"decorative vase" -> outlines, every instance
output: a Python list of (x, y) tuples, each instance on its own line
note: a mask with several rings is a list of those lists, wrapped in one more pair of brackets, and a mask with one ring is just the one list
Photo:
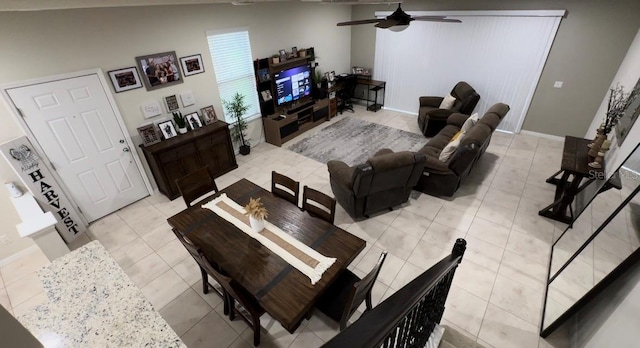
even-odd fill
[(598, 134), (598, 135), (594, 141), (588, 153), (589, 157), (596, 157), (598, 154), (603, 143), (607, 138), (607, 135), (603, 134)]
[(264, 228), (264, 219), (261, 219), (259, 220), (250, 215), (249, 218), (250, 224), (252, 228), (253, 231), (257, 233), (261, 232)]
[(187, 132), (187, 128), (185, 127), (181, 128), (178, 128), (178, 132), (181, 134), (185, 134)]

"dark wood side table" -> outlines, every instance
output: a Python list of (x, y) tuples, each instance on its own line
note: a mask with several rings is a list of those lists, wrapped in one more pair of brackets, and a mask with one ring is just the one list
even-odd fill
[[(539, 215), (558, 221), (565, 223), (570, 224), (574, 221), (574, 213), (571, 205), (576, 195), (595, 180), (604, 178), (604, 160), (602, 163), (602, 168), (597, 169), (589, 167), (587, 164), (593, 160), (588, 154), (589, 149), (587, 146), (591, 140), (569, 136), (565, 136), (561, 169), (546, 180), (547, 183), (555, 184), (556, 188), (554, 202), (546, 207), (539, 211)], [(562, 174), (560, 178), (557, 178), (558, 174)]]

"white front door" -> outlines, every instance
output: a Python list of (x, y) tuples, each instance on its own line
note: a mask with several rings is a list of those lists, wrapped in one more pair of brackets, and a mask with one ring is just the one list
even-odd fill
[(27, 125), (89, 222), (96, 220), (148, 195), (141, 173), (132, 156), (131, 149), (118, 122), (117, 117), (97, 75), (90, 75), (10, 89), (6, 90), (14, 104), (20, 110)]

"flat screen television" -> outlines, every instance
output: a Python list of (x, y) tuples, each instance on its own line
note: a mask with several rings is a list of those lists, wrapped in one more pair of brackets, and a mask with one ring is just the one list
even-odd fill
[(276, 102), (278, 106), (285, 104), (291, 103), (303, 97), (311, 95), (312, 88), (311, 69), (310, 64), (290, 68), (274, 74), (274, 79), (276, 95)]

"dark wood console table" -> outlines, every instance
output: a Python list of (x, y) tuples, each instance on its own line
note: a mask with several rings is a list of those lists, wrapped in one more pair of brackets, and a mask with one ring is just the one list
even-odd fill
[(207, 166), (213, 178), (220, 176), (238, 167), (231, 140), (228, 124), (222, 121), (218, 121), (211, 124), (150, 146), (140, 145), (160, 192), (172, 200), (180, 196), (175, 180), (203, 167)]
[[(539, 215), (558, 221), (569, 224), (573, 223), (575, 216), (571, 205), (576, 195), (595, 180), (603, 180), (604, 176), (604, 160), (602, 163), (602, 168), (597, 169), (589, 167), (587, 164), (593, 160), (588, 154), (589, 149), (587, 146), (592, 140), (574, 137), (566, 135), (564, 144), (562, 161), (560, 170), (547, 179), (546, 182), (556, 185), (555, 197), (553, 203), (539, 211)], [(560, 174), (562, 174), (560, 178), (556, 178)]]

